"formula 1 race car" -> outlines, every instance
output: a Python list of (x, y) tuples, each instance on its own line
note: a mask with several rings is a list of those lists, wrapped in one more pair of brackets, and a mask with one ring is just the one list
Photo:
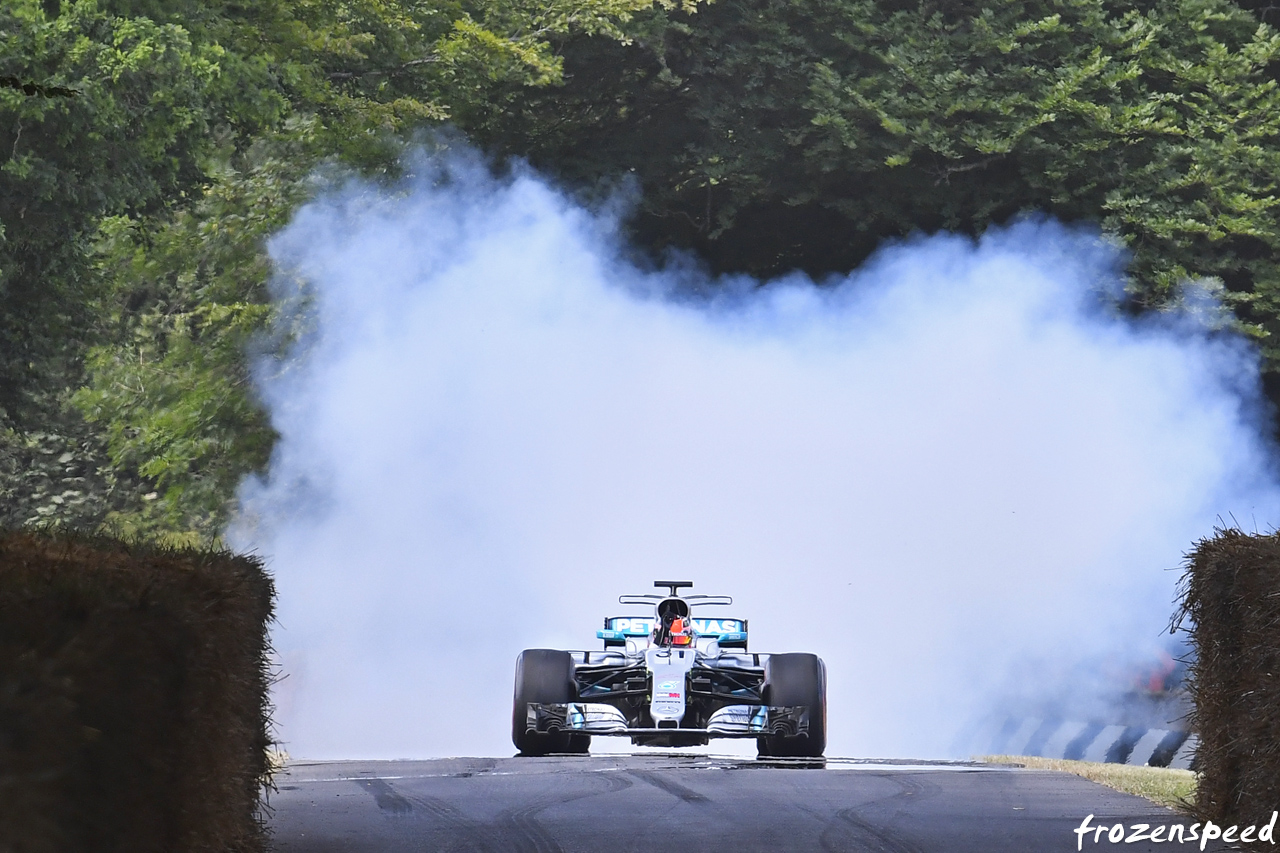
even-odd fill
[(693, 586), (688, 581), (657, 581), (655, 587), (669, 589), (669, 594), (622, 595), (620, 604), (653, 606), (652, 617), (608, 617), (597, 637), (603, 640), (604, 651), (524, 650), (516, 661), (512, 742), (525, 755), (587, 752), (593, 735), (630, 737), (634, 745), (679, 747), (705, 745), (712, 738), (756, 738), (761, 757), (821, 757), (826, 745), (826, 671), (821, 658), (808, 653), (764, 654), (747, 652), (748, 628), (746, 620), (691, 618), (691, 606), (732, 605), (730, 596), (680, 595), (679, 590)]

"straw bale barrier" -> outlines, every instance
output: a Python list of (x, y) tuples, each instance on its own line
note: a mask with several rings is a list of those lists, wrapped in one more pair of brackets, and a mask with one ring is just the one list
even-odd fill
[(1280, 806), (1280, 534), (1252, 535), (1226, 528), (1199, 542), (1187, 556), (1179, 622), (1190, 622), (1195, 659), (1191, 665), (1189, 687), (1194, 704), (1190, 722), (1199, 735), (1196, 766), (1201, 775), (1194, 803), (1198, 815), (1222, 825), (1265, 823)]
[(273, 586), (258, 560), (225, 552), (152, 548), (85, 536), (0, 532), (0, 853), (186, 853), (190, 851), (261, 851), (265, 842), (258, 811), (261, 786), (267, 777), (267, 625), (273, 607)]

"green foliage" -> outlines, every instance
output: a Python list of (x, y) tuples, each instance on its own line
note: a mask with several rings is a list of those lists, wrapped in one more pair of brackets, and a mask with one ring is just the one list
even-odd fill
[[(657, 13), (645, 21), (646, 36), (631, 46), (582, 38), (565, 47), (567, 86), (528, 97), (518, 123), (483, 128), (490, 145), (531, 153), (536, 163), (581, 184), (629, 171), (640, 178), (645, 206), (635, 228), (652, 245), (694, 246), (717, 267), (768, 275), (799, 266), (817, 274), (850, 269), (885, 239), (939, 228), (974, 234), (1028, 211), (1097, 222), (1130, 248), (1133, 309), (1161, 308), (1176, 300), (1186, 278), (1216, 278), (1244, 328), (1262, 341), (1273, 370), (1280, 364), (1278, 307), (1280, 234), (1275, 184), (1280, 171), (1280, 95), (1272, 72), (1280, 58), (1280, 37), (1247, 12), (1220, 0), (1177, 0), (1163, 4), (1094, 0), (943, 3), (875, 0), (725, 0), (691, 15)], [(570, 118), (548, 128), (544, 114)]]
[(104, 523), (112, 509), (122, 506), (130, 497), (127, 483), (121, 483), (113, 468), (105, 462), (105, 442), (99, 434), (78, 419), (70, 417), (56, 418), (59, 408), (50, 406), (55, 416), (46, 421), (43, 429), (20, 432), (10, 428), (0, 429), (0, 527), (9, 528), (27, 525), (55, 525), (92, 529)]
[[(936, 14), (923, 25), (899, 12), (886, 21), (906, 34), (871, 45), (881, 73), (854, 78), (825, 64), (815, 68), (810, 87), (813, 130), (807, 134), (807, 156), (822, 160), (857, 150), (882, 159), (885, 170), (917, 170), (945, 192), (922, 186), (914, 206), (887, 211), (886, 226), (900, 232), (925, 219), (925, 204), (936, 211), (936, 225), (973, 232), (991, 222), (1029, 209), (1048, 211), (1069, 219), (1093, 219), (1132, 249), (1133, 296), (1143, 308), (1169, 304), (1186, 278), (1216, 277), (1239, 295), (1280, 284), (1274, 260), (1280, 242), (1275, 191), (1280, 165), (1280, 93), (1267, 70), (1280, 56), (1280, 37), (1226, 3), (1202, 0), (1162, 4), (1150, 11), (1077, 1), (983, 11), (961, 27)], [(832, 200), (829, 206), (854, 219), (863, 213), (857, 200)], [(1261, 336), (1273, 331), (1254, 321), (1250, 329)], [(879, 132), (861, 133), (870, 118)]]
[(17, 498), (8, 523), (54, 520), (83, 526), (106, 522), (128, 533), (217, 535), (227, 517), (238, 480), (265, 464), (275, 435), (249, 387), (248, 345), (272, 324), (265, 241), (314, 190), (311, 174), (329, 161), (375, 176), (395, 173), (399, 151), (416, 130), (462, 113), (489, 112), (494, 93), (556, 84), (562, 66), (548, 39), (581, 32), (621, 38), (620, 23), (653, 0), (556, 0), (552, 3), (367, 0), (345, 3), (275, 0), (245, 4), (223, 0), (80, 0), (62, 5), (16, 0), (0, 9), (0, 79), (16, 81), (0, 90), (0, 296), (0, 489)]
[(154, 211), (191, 186), (199, 176), (198, 154), (208, 130), (205, 112), (215, 71), (216, 50), (194, 46), (181, 27), (115, 19), (87, 0), (69, 4), (59, 18), (46, 22), (39, 2), (13, 0), (0, 7), (0, 73), (41, 86), (54, 86), (74, 92), (74, 97), (49, 97), (12, 87), (0, 88), (0, 273), (0, 409), (14, 417), (22, 408), (21, 389), (50, 382), (48, 372), (64, 373), (77, 356), (65, 346), (93, 321), (89, 301), (95, 290), (87, 259), (99, 216)]
[(104, 276), (114, 284), (114, 327), (120, 330), (118, 338), (90, 349), (87, 357), (88, 383), (72, 400), (90, 421), (103, 425), (113, 468), (133, 472), (154, 486), (158, 499), (111, 521), (148, 530), (197, 530), (215, 533), (225, 520), (239, 479), (266, 464), (274, 434), (252, 393), (247, 356), (252, 341), (270, 325), (271, 311), (265, 285), (271, 268), (262, 246), (267, 236), (284, 225), (295, 206), (307, 196), (312, 126), (302, 124), (248, 150), (236, 167), (224, 165), (217, 172), (216, 181), (196, 203), (148, 230), (126, 217), (104, 221), (97, 250)]
[(1222, 0), (1013, 0), (1006, 2), (911, 0), (723, 0), (701, 5), (670, 0), (258, 0), (10, 0), (0, 7), (0, 493), (7, 523), (111, 524), (128, 533), (214, 538), (231, 511), (236, 482), (266, 464), (275, 435), (249, 383), (249, 346), (276, 325), (266, 287), (271, 270), (264, 243), (319, 186), (314, 176), (335, 168), (378, 178), (395, 176), (403, 148), (420, 129), (451, 122), (495, 152), (519, 155), (591, 192), (634, 174), (644, 193), (633, 231), (645, 245), (694, 247), (715, 267), (768, 275), (799, 267), (818, 275), (852, 268), (885, 239), (944, 228), (971, 234), (1029, 211), (1097, 222), (1131, 249), (1131, 310), (1157, 310), (1178, 302), (1185, 279), (1205, 279), (1263, 348), (1280, 401), (1280, 91), (1280, 37), (1253, 12)]

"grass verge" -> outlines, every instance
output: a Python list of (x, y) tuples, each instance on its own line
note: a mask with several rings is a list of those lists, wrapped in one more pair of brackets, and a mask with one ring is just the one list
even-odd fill
[(1120, 791), (1144, 797), (1160, 805), (1180, 811), (1188, 811), (1194, 801), (1197, 780), (1195, 774), (1189, 770), (1053, 759), (1025, 756), (994, 755), (978, 757), (983, 762), (1069, 772)]

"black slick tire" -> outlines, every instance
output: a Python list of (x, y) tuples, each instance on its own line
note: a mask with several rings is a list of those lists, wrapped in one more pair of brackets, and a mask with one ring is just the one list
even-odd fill
[(527, 707), (529, 703), (560, 704), (578, 701), (572, 656), (568, 652), (549, 649), (531, 649), (521, 652), (516, 662), (513, 704), (512, 739), (514, 745), (522, 755), (538, 756), (553, 753), (587, 753), (590, 743), (590, 736), (560, 732), (534, 733), (527, 732)]
[(769, 706), (805, 706), (809, 708), (808, 734), (794, 736), (772, 735), (758, 738), (758, 754), (763, 757), (793, 757), (816, 758), (823, 756), (826, 744), (826, 680), (825, 663), (815, 655), (806, 653), (773, 654), (765, 662), (764, 700)]

